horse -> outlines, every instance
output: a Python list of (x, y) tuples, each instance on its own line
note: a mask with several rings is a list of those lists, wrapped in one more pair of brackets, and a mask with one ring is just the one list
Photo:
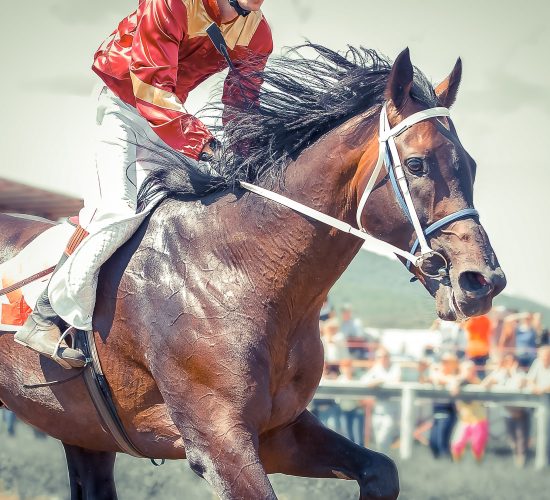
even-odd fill
[[(461, 80), (460, 58), (449, 76), (435, 88), (413, 65), (406, 49), (392, 63), (373, 50), (353, 47), (341, 54), (312, 43), (305, 49), (275, 58), (261, 76), (265, 83), (256, 105), (234, 111), (227, 129), (227, 146), (213, 171), (205, 172), (171, 151), (164, 153), (141, 194), (164, 192), (166, 196), (127, 244), (120, 248), (101, 270), (93, 325), (98, 354), (120, 418), (132, 442), (145, 456), (177, 460), (186, 458), (193, 471), (208, 481), (216, 494), (223, 499), (276, 499), (267, 474), (277, 473), (314, 478), (335, 478), (358, 481), (360, 499), (396, 499), (400, 490), (395, 463), (385, 455), (355, 444), (324, 426), (307, 410), (323, 371), (323, 351), (319, 329), (319, 312), (328, 292), (362, 246), (363, 240), (241, 188), (240, 181), (261, 185), (351, 225), (365, 187), (377, 161), (379, 147), (378, 118), (384, 105), (392, 127), (417, 112), (437, 106), (452, 106)], [(117, 498), (113, 470), (118, 445), (104, 430), (80, 377), (48, 387), (28, 389), (23, 384), (59, 380), (68, 375), (53, 362), (15, 344), (10, 334), (0, 334), (0, 400), (23, 420), (63, 442), (68, 463), (72, 499)], [(472, 207), (476, 163), (463, 147), (449, 118), (428, 118), (406, 129), (395, 141), (418, 216), (424, 227), (459, 209)], [(409, 269), (435, 299), (437, 315), (450, 321), (487, 312), (506, 280), (479, 218), (470, 214), (429, 234), (430, 246), (448, 261), (448, 275), (443, 279), (414, 266)], [(369, 234), (400, 248), (410, 247), (417, 235), (396, 197), (387, 174), (381, 172), (359, 219)], [(4, 262), (50, 225), (1, 215), (0, 220), (0, 260)], [(303, 50), (316, 50), (314, 59), (303, 54)]]

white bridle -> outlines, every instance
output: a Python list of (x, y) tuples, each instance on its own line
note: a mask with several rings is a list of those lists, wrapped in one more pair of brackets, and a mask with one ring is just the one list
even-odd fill
[[(404, 171), (395, 142), (396, 137), (415, 124), (434, 117), (450, 117), (449, 109), (442, 107), (435, 107), (412, 114), (391, 129), (388, 118), (386, 104), (383, 104), (380, 114), (379, 139), (379, 151), (377, 163), (371, 175), (359, 202), (356, 215), (358, 229), (340, 220), (311, 208), (274, 192), (246, 182), (240, 181), (241, 187), (285, 206), (308, 217), (365, 240), (373, 238), (394, 253), (408, 260), (407, 268), (411, 264), (417, 267), (424, 275), (434, 278), (439, 278), (448, 275), (448, 262), (440, 253), (431, 249), (425, 237), (447, 224), (456, 220), (468, 217), (478, 217), (478, 212), (472, 208), (463, 209), (448, 215), (423, 230), (413, 203)], [(394, 190), (400, 204), (413, 225), (417, 238), (409, 253), (389, 243), (369, 235), (361, 222), (362, 215), (369, 196), (373, 190), (381, 170), (385, 164)], [(440, 258), (444, 264), (436, 274), (430, 274), (421, 268), (423, 263), (433, 256)], [(413, 255), (420, 245), (420, 256)]]

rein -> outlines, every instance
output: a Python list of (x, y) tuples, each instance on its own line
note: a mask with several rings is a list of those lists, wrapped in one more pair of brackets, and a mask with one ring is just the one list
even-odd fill
[(33, 275), (0, 290), (0, 296), (7, 295), (37, 280), (50, 274), (55, 270), (55, 266), (52, 266), (39, 272)]
[[(391, 129), (387, 114), (387, 105), (383, 104), (380, 114), (379, 137), (379, 151), (377, 163), (369, 179), (359, 202), (356, 214), (357, 228), (340, 220), (309, 207), (277, 193), (249, 183), (241, 181), (240, 186), (249, 191), (276, 202), (306, 216), (364, 240), (375, 239), (388, 249), (407, 260), (407, 267), (410, 271), (411, 264), (419, 269), (424, 276), (435, 279), (443, 279), (449, 275), (449, 264), (442, 254), (431, 249), (426, 237), (442, 227), (456, 220), (479, 216), (477, 210), (470, 208), (459, 210), (446, 216), (423, 229), (414, 205), (396, 145), (395, 138), (415, 124), (434, 117), (450, 117), (449, 108), (439, 107), (432, 108), (415, 113), (411, 115)], [(414, 227), (416, 238), (409, 252), (368, 234), (361, 222), (362, 215), (368, 198), (373, 190), (377, 179), (383, 166), (385, 166), (398, 201)], [(435, 273), (431, 273), (423, 267), (433, 257), (440, 259), (442, 264)], [(414, 255), (420, 246), (420, 256)]]

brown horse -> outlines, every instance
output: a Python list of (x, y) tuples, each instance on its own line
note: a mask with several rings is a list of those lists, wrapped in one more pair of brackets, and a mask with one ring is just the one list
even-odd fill
[[(315, 393), (323, 369), (323, 350), (319, 334), (319, 312), (326, 294), (362, 246), (363, 241), (231, 185), (237, 179), (273, 186), (279, 192), (351, 224), (358, 202), (378, 154), (378, 114), (385, 101), (392, 125), (420, 110), (454, 103), (461, 75), (460, 61), (447, 79), (434, 90), (419, 70), (413, 71), (407, 49), (392, 65), (370, 50), (351, 50), (347, 58), (317, 46), (320, 58), (282, 57), (265, 72), (267, 87), (260, 97), (260, 108), (239, 111), (227, 134), (244, 141), (245, 158), (226, 158), (219, 176), (203, 176), (201, 183), (182, 169), (160, 165), (153, 185), (169, 194), (138, 232), (102, 269), (93, 325), (100, 357), (120, 417), (133, 443), (147, 456), (170, 459), (187, 458), (193, 470), (208, 481), (222, 499), (275, 499), (267, 474), (282, 473), (296, 476), (353, 479), (359, 483), (361, 499), (395, 499), (400, 489), (394, 463), (384, 455), (360, 447), (324, 426), (305, 409)], [(63, 442), (68, 458), (72, 498), (116, 498), (112, 467), (119, 448), (102, 427), (81, 379), (46, 388), (26, 389), (22, 385), (64, 378), (68, 374), (56, 364), (14, 344), (11, 334), (0, 335), (0, 400), (24, 420)], [(434, 117), (412, 126), (396, 140), (417, 211), (424, 226), (463, 207), (472, 207), (475, 164), (455, 136)], [(472, 217), (458, 220), (429, 236), (431, 247), (444, 255), (450, 265), (447, 279), (432, 279), (412, 270), (435, 298), (438, 316), (448, 319), (485, 313), (506, 283), (483, 227)], [(402, 248), (409, 248), (415, 235), (386, 178), (382, 174), (365, 208), (363, 225), (374, 235)], [(0, 216), (0, 261), (8, 259), (45, 228), (47, 224)]]

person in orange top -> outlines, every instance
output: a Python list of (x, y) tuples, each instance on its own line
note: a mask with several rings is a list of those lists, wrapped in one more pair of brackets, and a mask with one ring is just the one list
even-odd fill
[(481, 316), (473, 317), (467, 320), (464, 325), (467, 337), (466, 352), (466, 356), (476, 365), (478, 372), (478, 376), (482, 379), (485, 375), (485, 366), (489, 358), (492, 329), (492, 322), (488, 316), (483, 315)]
[[(138, 191), (155, 161), (154, 152), (171, 148), (194, 161), (211, 159), (215, 142), (213, 135), (203, 123), (184, 108), (188, 93), (209, 77), (231, 66), (223, 91), (224, 123), (232, 116), (232, 109), (256, 104), (262, 82), (258, 74), (262, 71), (273, 48), (272, 35), (268, 24), (260, 9), (264, 0), (139, 0), (137, 10), (122, 20), (96, 52), (92, 68), (104, 84), (98, 99), (96, 160), (97, 192), (89, 188), (78, 226), (54, 273), (64, 264), (68, 257), (90, 234), (98, 233), (114, 222), (122, 224), (136, 213)], [(52, 307), (47, 288), (38, 301), (33, 312), (15, 336), (15, 341), (54, 360), (66, 369), (84, 366), (86, 360), (82, 352), (61, 342), (60, 319)], [(106, 245), (98, 238), (99, 246), (89, 253), (95, 257), (94, 265), (98, 267), (112, 255), (114, 246), (123, 244), (132, 234), (125, 234), (121, 239)], [(213, 30), (224, 44), (215, 46), (209, 35)], [(244, 76), (247, 85), (238, 85)]]

